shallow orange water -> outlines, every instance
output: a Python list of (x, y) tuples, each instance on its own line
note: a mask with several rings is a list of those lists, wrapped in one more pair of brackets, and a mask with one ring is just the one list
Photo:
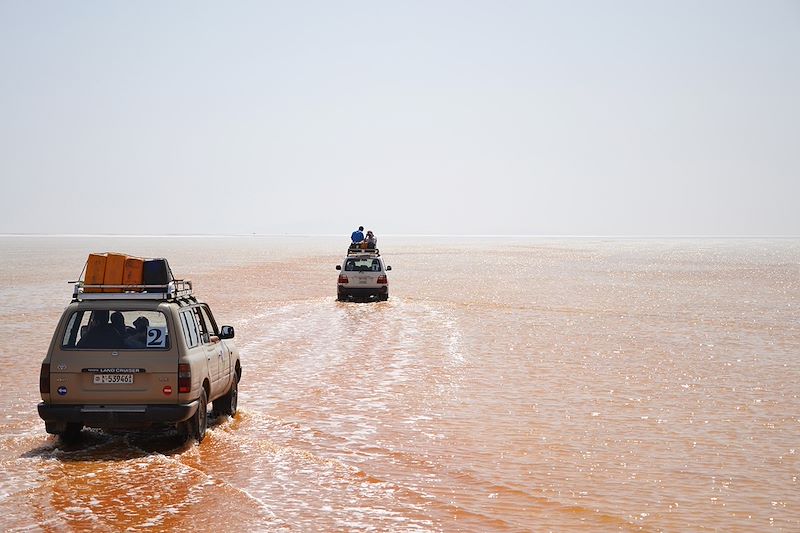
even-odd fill
[[(390, 301), (383, 303), (336, 303), (335, 282), (343, 239), (327, 237), (0, 237), (0, 387), (4, 414), (0, 420), (0, 530), (163, 530), (193, 527), (221, 531), (800, 531), (800, 326), (800, 240), (684, 240), (379, 237), (390, 272)], [(88, 253), (95, 250), (168, 257), (177, 276), (193, 279), (198, 294), (212, 305), (219, 323), (235, 325), (244, 368), (238, 417), (214, 421), (202, 445), (180, 442), (173, 431), (108, 433), (85, 429), (81, 442), (68, 448), (46, 433), (36, 413), (39, 366), (54, 326)]]

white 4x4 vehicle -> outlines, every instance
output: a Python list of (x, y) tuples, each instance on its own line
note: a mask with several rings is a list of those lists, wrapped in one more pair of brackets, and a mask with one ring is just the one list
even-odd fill
[(337, 301), (375, 299), (379, 301), (389, 300), (387, 271), (391, 271), (391, 266), (385, 266), (378, 249), (370, 249), (350, 248), (341, 265), (336, 265), (336, 270), (340, 271), (337, 282)]
[(72, 301), (66, 308), (55, 330), (48, 352), (41, 365), (39, 414), (48, 433), (59, 435), (66, 441), (75, 439), (83, 427), (111, 428), (146, 427), (155, 424), (175, 424), (181, 433), (202, 441), (206, 431), (208, 402), (212, 402), (216, 413), (234, 416), (237, 410), (238, 386), (242, 372), (239, 355), (233, 341), (234, 331), (232, 326), (218, 326), (209, 306), (193, 296), (191, 281), (170, 280), (162, 285), (117, 286), (76, 284)]

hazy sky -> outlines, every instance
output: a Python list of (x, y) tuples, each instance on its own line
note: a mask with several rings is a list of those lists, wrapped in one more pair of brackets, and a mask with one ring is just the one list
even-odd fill
[(800, 1), (417, 1), (267, 2), (0, 0), (0, 174), (3, 186), (0, 233), (284, 233), (347, 234), (360, 223), (380, 234), (800, 234)]

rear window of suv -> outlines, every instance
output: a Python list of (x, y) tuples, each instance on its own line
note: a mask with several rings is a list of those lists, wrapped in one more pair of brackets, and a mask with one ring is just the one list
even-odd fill
[(346, 260), (345, 265), (345, 271), (365, 271), (380, 272), (381, 270), (380, 260), (367, 258), (361, 259), (351, 258)]
[(161, 350), (169, 349), (169, 330), (165, 315), (161, 311), (143, 310), (118, 310), (110, 309), (80, 310), (73, 313), (69, 318), (62, 343), (62, 348), (70, 349)]

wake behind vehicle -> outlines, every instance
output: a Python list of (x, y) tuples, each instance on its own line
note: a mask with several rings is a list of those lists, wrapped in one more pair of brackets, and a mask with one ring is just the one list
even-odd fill
[(358, 300), (369, 300), (386, 301), (389, 297), (387, 271), (391, 271), (391, 266), (385, 266), (377, 248), (364, 248), (351, 246), (341, 264), (336, 266), (336, 270), (340, 271), (337, 282), (337, 301)]
[(239, 354), (233, 341), (234, 329), (230, 326), (218, 326), (209, 305), (194, 297), (191, 280), (174, 280), (165, 259), (147, 260), (109, 253), (90, 255), (84, 280), (75, 282), (72, 300), (62, 314), (41, 367), (39, 415), (44, 420), (46, 431), (69, 441), (77, 437), (84, 426), (99, 428), (144, 428), (156, 424), (174, 424), (180, 433), (202, 441), (206, 431), (209, 401), (217, 413), (232, 416), (237, 412), (238, 386), (242, 372)]

